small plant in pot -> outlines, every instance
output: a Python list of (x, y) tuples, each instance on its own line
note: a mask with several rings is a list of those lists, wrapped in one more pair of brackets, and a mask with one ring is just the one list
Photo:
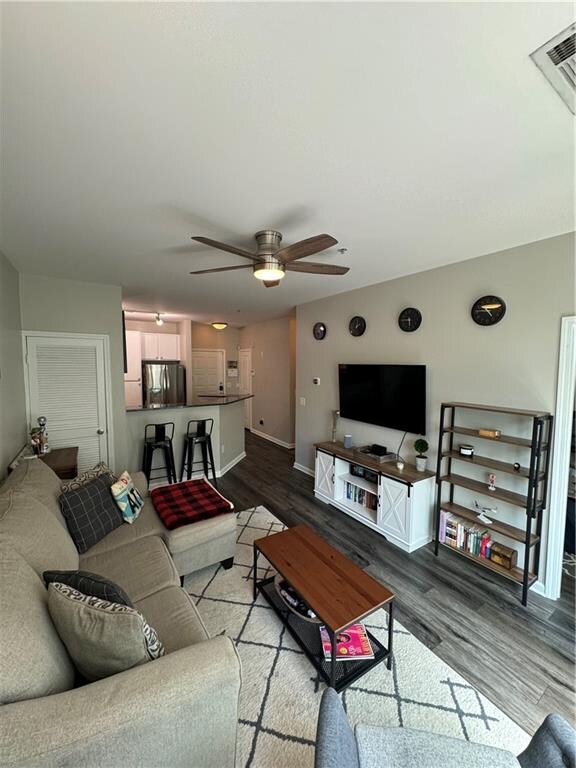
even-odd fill
[(428, 442), (422, 438), (418, 438), (414, 443), (414, 447), (417, 452), (416, 460), (416, 467), (417, 471), (422, 472), (426, 471), (428, 458), (425, 454), (428, 450), (429, 446)]

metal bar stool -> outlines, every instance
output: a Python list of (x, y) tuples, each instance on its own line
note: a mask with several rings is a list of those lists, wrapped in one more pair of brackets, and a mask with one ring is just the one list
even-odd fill
[[(202, 464), (204, 474), (207, 479), (211, 468), (214, 485), (217, 484), (215, 472), (215, 467), (211, 439), (214, 419), (206, 419), (190, 420), (187, 425), (187, 429), (184, 439), (184, 444), (182, 460), (180, 480), (183, 480), (185, 468), (188, 481), (192, 476), (194, 465)], [(194, 454), (196, 445), (200, 445), (202, 458), (201, 461), (194, 461)]]
[(144, 446), (142, 464), (142, 470), (146, 476), (149, 484), (151, 480), (152, 467), (154, 451), (158, 449), (164, 452), (165, 466), (153, 468), (156, 471), (167, 470), (164, 474), (152, 479), (156, 480), (167, 476), (169, 483), (176, 483), (177, 479), (173, 449), (173, 439), (175, 426), (173, 422), (156, 424), (146, 424), (145, 429)]

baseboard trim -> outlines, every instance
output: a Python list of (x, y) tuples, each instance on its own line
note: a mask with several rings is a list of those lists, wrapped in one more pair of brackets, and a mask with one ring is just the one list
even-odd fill
[(312, 477), (316, 476), (315, 475), (315, 471), (305, 466), (295, 462), (293, 465), (294, 469), (295, 469), (303, 473)]
[(251, 433), (263, 439), (265, 439), (273, 443), (290, 450), (294, 449), (296, 443), (288, 443), (265, 433), (259, 431), (252, 428)]
[(221, 477), (225, 474), (246, 457), (246, 452), (244, 451), (233, 459), (226, 465), (219, 470), (216, 474), (217, 477)]

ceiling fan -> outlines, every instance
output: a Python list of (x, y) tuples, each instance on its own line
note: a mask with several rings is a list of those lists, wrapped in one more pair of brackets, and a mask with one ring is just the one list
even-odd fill
[(322, 251), (337, 244), (338, 240), (327, 234), (323, 234), (308, 238), (280, 249), (282, 234), (276, 230), (267, 229), (255, 233), (257, 249), (253, 252), (205, 237), (192, 237), (193, 240), (218, 249), (235, 254), (250, 260), (250, 264), (215, 268), (193, 271), (191, 275), (222, 272), (243, 269), (252, 269), (254, 277), (262, 281), (267, 288), (277, 286), (287, 271), (329, 275), (344, 275), (349, 271), (349, 267), (314, 262), (294, 263), (298, 260)]

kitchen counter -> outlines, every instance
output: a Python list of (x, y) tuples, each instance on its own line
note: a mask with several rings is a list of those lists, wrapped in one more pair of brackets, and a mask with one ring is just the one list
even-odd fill
[[(128, 415), (127, 422), (128, 471), (135, 471), (141, 468), (145, 425), (166, 422), (174, 423), (173, 446), (177, 473), (180, 480), (181, 465), (184, 443), (184, 438), (189, 420), (204, 419), (213, 419), (213, 425), (211, 437), (217, 478), (221, 476), (244, 458), (245, 402), (253, 395), (238, 394), (227, 396), (223, 395), (195, 397), (190, 403), (181, 405), (162, 405), (145, 408), (141, 407), (126, 408)], [(164, 465), (164, 458), (161, 451), (155, 451), (152, 478), (161, 477), (161, 472), (154, 469)], [(201, 457), (199, 448), (194, 461), (200, 461)]]
[(193, 399), (190, 403), (182, 404), (159, 404), (157, 405), (126, 407), (126, 413), (158, 410), (196, 408), (212, 405), (220, 406), (233, 404), (242, 401), (252, 398), (253, 394), (239, 394), (237, 395), (211, 395), (199, 396)]

